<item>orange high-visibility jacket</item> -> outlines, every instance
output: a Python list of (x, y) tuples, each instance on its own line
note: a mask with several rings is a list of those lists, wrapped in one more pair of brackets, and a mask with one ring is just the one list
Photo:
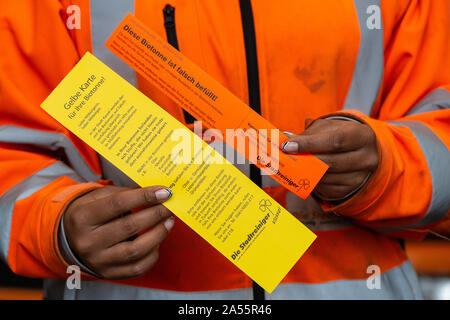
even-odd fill
[[(380, 161), (379, 167), (358, 193), (339, 205), (323, 203), (326, 214), (301, 210), (304, 201), (263, 176), (262, 183), (266, 191), (315, 232), (318, 238), (269, 298), (410, 298), (419, 297), (415, 275), (397, 239), (405, 237), (422, 238), (439, 223), (448, 218), (450, 200), (450, 0), (373, 0), (275, 1), (83, 0), (17, 0), (0, 2), (0, 258), (16, 273), (31, 277), (65, 279), (67, 264), (61, 256), (58, 244), (58, 226), (63, 212), (70, 201), (108, 179), (123, 185), (128, 184), (114, 168), (42, 110), (39, 105), (71, 69), (86, 51), (90, 51), (181, 121), (192, 121), (180, 108), (130, 69), (102, 45), (128, 11), (132, 12), (236, 95), (248, 103), (282, 131), (303, 132), (305, 117), (314, 118), (332, 114), (355, 118), (368, 124), (377, 135)], [(106, 298), (118, 288), (131, 297), (184, 297), (181, 292), (191, 292), (190, 297), (251, 297), (252, 281), (179, 220), (160, 248), (160, 257), (155, 267), (142, 277), (119, 282), (85, 281), (78, 296)], [(378, 267), (381, 272), (381, 288), (370, 286), (366, 280)], [(50, 282), (55, 287), (64, 280)], [(167, 3), (176, 10), (166, 10)]]

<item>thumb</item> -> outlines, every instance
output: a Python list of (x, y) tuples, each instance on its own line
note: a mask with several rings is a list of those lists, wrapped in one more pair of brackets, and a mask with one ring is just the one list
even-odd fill
[(319, 133), (307, 135), (308, 134), (302, 134), (290, 137), (287, 141), (282, 144), (282, 150), (287, 153), (294, 153), (292, 154), (301, 153), (327, 153), (333, 151), (333, 145), (329, 142), (332, 141), (331, 136), (329, 132)]

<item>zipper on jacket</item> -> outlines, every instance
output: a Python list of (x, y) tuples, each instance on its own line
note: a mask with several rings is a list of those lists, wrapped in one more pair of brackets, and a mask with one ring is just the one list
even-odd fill
[[(164, 25), (166, 32), (167, 39), (168, 43), (174, 47), (175, 49), (179, 50), (179, 46), (177, 36), (175, 22), (175, 8), (168, 4), (163, 8)], [(189, 113), (183, 109), (183, 112), (186, 123), (190, 124), (197, 120)]]
[[(249, 104), (252, 109), (261, 114), (259, 78), (256, 44), (253, 15), (251, 4), (250, 0), (239, 0), (244, 38), (246, 57), (249, 98)], [(164, 25), (166, 32), (168, 43), (178, 50), (179, 48), (175, 23), (175, 8), (168, 4), (163, 8), (164, 21)], [(250, 165), (250, 179), (260, 187), (262, 187), (262, 180), (259, 168), (254, 165)], [(264, 290), (257, 284), (253, 281), (253, 294), (255, 300), (264, 300), (265, 298)], [(193, 116), (183, 109), (183, 111), (186, 123), (192, 123), (196, 120)]]
[[(259, 77), (256, 43), (255, 31), (252, 7), (250, 0), (239, 0), (245, 48), (246, 57), (249, 103), (250, 107), (260, 115), (261, 111)], [(260, 169), (251, 163), (250, 168), (250, 177), (252, 181), (260, 187), (262, 187), (262, 179)], [(264, 300), (265, 296), (264, 291), (257, 283), (253, 282), (253, 294), (255, 300)]]

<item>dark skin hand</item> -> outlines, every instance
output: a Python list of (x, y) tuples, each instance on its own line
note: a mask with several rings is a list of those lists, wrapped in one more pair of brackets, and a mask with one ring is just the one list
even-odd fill
[[(70, 245), (73, 251), (84, 264), (101, 277), (106, 279), (115, 280), (136, 277), (142, 275), (152, 268), (158, 259), (158, 251), (160, 243), (165, 239), (173, 225), (172, 213), (161, 204), (170, 197), (171, 193), (161, 186), (154, 186), (146, 188), (130, 188), (111, 186), (106, 186), (90, 192), (73, 201), (65, 212), (64, 221), (64, 229)], [(131, 240), (128, 239), (149, 228), (151, 229)], [(141, 210), (126, 215), (122, 214), (141, 208)]]
[(356, 189), (363, 183), (368, 176), (376, 170), (379, 162), (377, 150), (377, 142), (375, 134), (368, 125), (351, 121), (342, 120), (318, 119), (311, 124), (304, 132), (298, 135), (289, 135), (289, 138), (282, 146), (283, 151), (290, 154), (311, 153), (324, 162), (330, 167), (315, 189), (315, 193), (324, 198), (329, 199), (336, 199), (343, 198)]

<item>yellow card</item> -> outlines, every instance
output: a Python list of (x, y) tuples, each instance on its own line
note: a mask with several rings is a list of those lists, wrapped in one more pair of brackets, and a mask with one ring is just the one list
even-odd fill
[(86, 54), (42, 104), (43, 109), (141, 186), (162, 185), (170, 187), (174, 196), (163, 204), (171, 211), (269, 293), (277, 286), (314, 240), (316, 236), (293, 216), (217, 152), (164, 110), (114, 72), (90, 53)]

